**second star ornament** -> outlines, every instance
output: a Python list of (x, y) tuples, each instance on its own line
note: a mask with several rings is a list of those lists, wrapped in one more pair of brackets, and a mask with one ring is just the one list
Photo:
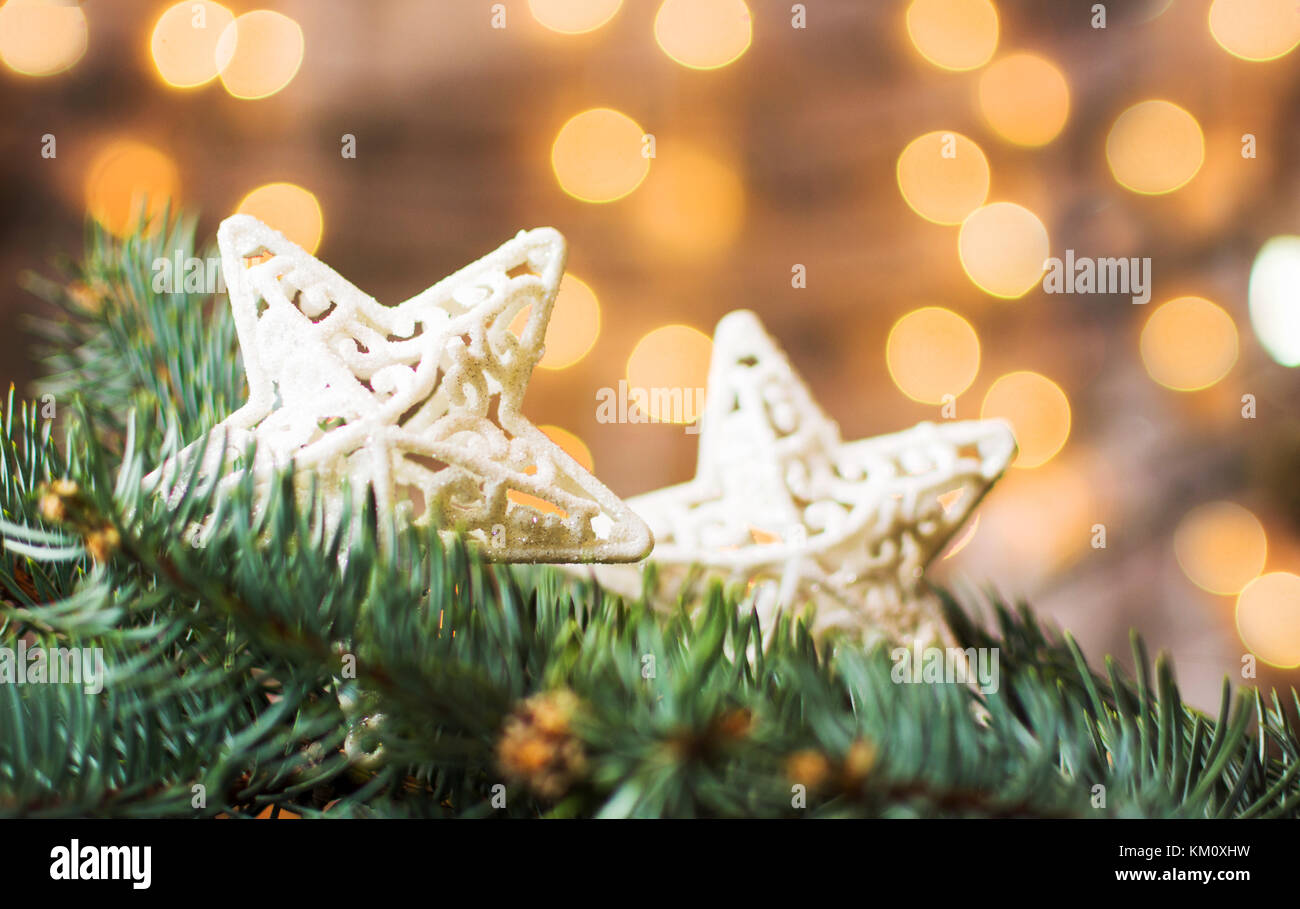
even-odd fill
[[(869, 639), (937, 641), (944, 637), (942, 617), (922, 578), (926, 567), (968, 519), (976, 505), (1012, 461), (1017, 449), (1010, 427), (1001, 420), (922, 424), (903, 432), (851, 442), (842, 441), (838, 426), (815, 404), (808, 389), (752, 312), (736, 311), (723, 318), (716, 329), (700, 430), (697, 469), (694, 480), (627, 500), (630, 507), (648, 522), (656, 541), (650, 560), (657, 563), (657, 587), (649, 592), (653, 599), (670, 604), (693, 573), (741, 584), (767, 630), (780, 612), (815, 605), (814, 632), (843, 628)], [(643, 592), (643, 574), (634, 566), (595, 566), (590, 570), (603, 586), (633, 598)]]

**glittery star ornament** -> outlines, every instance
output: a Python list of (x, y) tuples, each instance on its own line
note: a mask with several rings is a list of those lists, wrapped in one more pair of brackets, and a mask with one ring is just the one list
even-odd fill
[[(924, 584), (923, 571), (966, 521), (973, 509), (1014, 457), (1017, 448), (1009, 426), (1001, 421), (925, 423), (903, 432), (845, 444), (836, 423), (826, 416), (753, 313), (739, 310), (724, 317), (716, 328), (705, 406), (700, 425), (697, 473), (692, 481), (628, 500), (628, 504), (649, 523), (657, 542), (649, 560), (658, 563), (659, 582), (651, 596), (671, 602), (697, 565), (708, 576), (741, 583), (769, 630), (778, 611), (816, 605), (813, 630), (848, 629), (868, 639), (939, 641), (944, 638), (938, 605)], [(631, 566), (598, 566), (594, 577), (608, 588), (632, 597), (642, 593), (643, 577)]]
[[(318, 481), (328, 523), (338, 526), (348, 488), (358, 498), (369, 484), (382, 514), (392, 512), (417, 525), (437, 521), (443, 533), (462, 526), (490, 559), (527, 562), (628, 561), (642, 558), (654, 544), (644, 521), (523, 416), (520, 407), (531, 372), (542, 354), (546, 329), (564, 268), (566, 249), (563, 237), (551, 228), (523, 231), (495, 251), (397, 306), (383, 306), (279, 233), (251, 216), (237, 214), (221, 223), (217, 240), (249, 384), (249, 400), (210, 433), (201, 474), (218, 473), (227, 485), (248, 469), (262, 486), (288, 461)], [(183, 479), (201, 444), (195, 442), (155, 473)], [(518, 337), (509, 326), (526, 307), (530, 312)], [(242, 457), (250, 441), (257, 443), (255, 462), (244, 466)]]

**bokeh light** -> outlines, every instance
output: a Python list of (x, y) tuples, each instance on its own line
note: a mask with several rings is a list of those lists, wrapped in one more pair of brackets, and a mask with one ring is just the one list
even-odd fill
[(915, 0), (906, 11), (906, 25), (909, 36), (917, 51), (929, 62), (943, 69), (961, 71), (979, 68), (991, 59), (997, 47), (999, 32), (998, 14), (991, 0)]
[(1198, 587), (1218, 595), (1235, 595), (1263, 571), (1267, 555), (1267, 539), (1263, 526), (1253, 513), (1239, 505), (1225, 500), (1203, 504), (1189, 512), (1180, 523), (1175, 533), (1174, 547), (1177, 560), (1184, 573)]
[(1267, 241), (1258, 254), (1252, 266), (1249, 287), (1249, 311), (1253, 329), (1261, 345), (1274, 360), (1283, 366), (1292, 367), (1300, 365), (1300, 236), (1278, 236)]
[(28, 76), (49, 76), (69, 69), (83, 57), (88, 45), (87, 20), (80, 6), (55, 0), (9, 0), (0, 9), (0, 60), (13, 71)]
[(1060, 386), (1047, 377), (1033, 371), (1019, 371), (1004, 375), (997, 379), (987, 391), (981, 409), (981, 419), (1001, 418), (1011, 424), (1019, 450), (1013, 466), (1019, 468), (1036, 468), (1048, 462), (1061, 450), (1069, 436), (1071, 425), (1071, 410), (1068, 398)]
[(1287, 572), (1273, 572), (1256, 578), (1241, 593), (1236, 604), (1236, 624), (1241, 640), (1249, 650), (1266, 663), (1288, 669), (1300, 666), (1300, 576)]
[(588, 472), (594, 471), (594, 459), (588, 446), (579, 436), (558, 426), (550, 425), (542, 425), (537, 428), (554, 442)]
[(1204, 298), (1189, 296), (1174, 299), (1159, 306), (1149, 317), (1141, 333), (1140, 348), (1142, 360), (1151, 378), (1165, 387), (1179, 391), (1194, 391), (1206, 388), (1218, 382), (1230, 371), (1238, 356), (1238, 333), (1232, 318), (1221, 307)]
[(1048, 144), (1061, 132), (1068, 118), (1070, 103), (1069, 87), (1063, 74), (1055, 65), (1042, 57), (1029, 53), (1017, 53), (997, 59), (981, 74), (979, 84), (979, 100), (982, 113), (989, 125), (1004, 139), (1018, 145), (1035, 147)]
[(279, 182), (260, 186), (248, 193), (236, 207), (236, 212), (252, 215), (277, 230), (309, 253), (314, 253), (318, 248), (323, 232), (323, 215), (319, 202), (313, 193), (293, 183)]
[(142, 219), (150, 223), (179, 195), (180, 179), (176, 164), (166, 153), (150, 145), (130, 139), (120, 139), (109, 142), (95, 155), (88, 169), (85, 181), (86, 204), (88, 213), (115, 234), (123, 235), (136, 227)]
[(1300, 7), (1292, 0), (1214, 0), (1209, 10), (1208, 23), (1211, 34), (1222, 48), (1235, 56), (1252, 61), (1264, 61), (1276, 59), (1292, 51), (1300, 42)]
[[(574, 433), (555, 425), (542, 425), (537, 428), (588, 472), (594, 472), (594, 461), (590, 449), (582, 439)], [(528, 506), (544, 513), (567, 516), (563, 510), (543, 499), (521, 491), (512, 489), (507, 491), (507, 499), (516, 504)], [(537, 471), (536, 465), (530, 465), (525, 468), (525, 474), (534, 475)]]
[[(596, 342), (600, 329), (600, 306), (596, 295), (588, 284), (567, 271), (563, 276), (546, 330), (544, 353), (537, 366), (553, 370), (563, 369), (576, 363), (586, 356)], [(517, 336), (521, 335), (531, 312), (531, 306), (526, 306), (514, 319), (510, 328)]]
[(683, 259), (705, 258), (729, 247), (737, 237), (744, 219), (745, 200), (743, 183), (733, 168), (711, 155), (693, 147), (674, 143), (671, 150), (664, 150), (655, 161), (654, 170), (636, 196), (634, 203), (635, 223), (641, 235), (657, 248)]
[(164, 11), (158, 19), (152, 32), (150, 45), (153, 61), (162, 79), (173, 87), (190, 88), (205, 84), (218, 77), (217, 48), (219, 39), (234, 20), (234, 15), (225, 7), (210, 0), (182, 0)]
[(977, 144), (963, 135), (948, 131), (935, 131), (923, 135), (910, 142), (899, 156), (896, 171), (898, 184), (904, 200), (917, 214), (935, 223), (950, 225), (960, 224), (987, 199), (990, 182), (990, 171), (987, 159)]
[(650, 171), (650, 159), (642, 153), (644, 132), (638, 123), (621, 112), (606, 108), (595, 108), (575, 115), (561, 127), (552, 146), (551, 161), (556, 178), (564, 191), (578, 200), (596, 203), (612, 202), (628, 195), (640, 185)]
[(977, 209), (962, 224), (958, 241), (959, 255), (963, 269), (974, 284), (990, 295), (1006, 299), (1019, 298), (1037, 285), (1045, 270), (1045, 263), (1050, 253), (1050, 240), (1043, 222), (1031, 211), (1015, 203), (997, 202)]
[(705, 334), (692, 326), (673, 324), (651, 330), (637, 342), (627, 361), (627, 380), (630, 395), (641, 392), (646, 395), (646, 406), (641, 411), (652, 420), (661, 422), (690, 423), (695, 421), (701, 413), (712, 351), (712, 340)]
[(594, 31), (608, 22), (619, 10), (622, 0), (528, 0), (529, 9), (536, 21), (550, 30), (564, 34), (580, 34)]
[(716, 69), (734, 62), (748, 50), (752, 40), (752, 17), (745, 0), (664, 0), (657, 13), (654, 24), (655, 38), (661, 49), (674, 61), (689, 68), (703, 70)]
[(291, 82), (301, 66), (305, 50), (305, 41), (301, 26), (293, 19), (273, 10), (255, 10), (239, 16), (224, 29), (218, 40), (216, 54), (217, 64), (223, 84), (232, 96), (243, 99), (258, 99), (270, 96), (282, 90)]
[(980, 362), (980, 344), (975, 330), (966, 319), (947, 309), (931, 306), (912, 311), (898, 320), (891, 329), (886, 344), (886, 362), (891, 377), (900, 390), (911, 399), (928, 404), (940, 404), (948, 394), (955, 398), (967, 390), (977, 375)]
[(1012, 573), (1019, 583), (1031, 585), (1051, 576), (1087, 551), (1093, 525), (1102, 519), (1104, 504), (1098, 497), (1094, 476), (1072, 460), (1062, 456), (1036, 470), (1016, 471), (1001, 481), (981, 507), (980, 537), (967, 548), (967, 559), (983, 573), (997, 570)]
[(1193, 179), (1203, 164), (1205, 155), (1204, 135), (1196, 119), (1184, 109), (1165, 100), (1148, 100), (1134, 105), (1123, 112), (1114, 123), (1106, 141), (1106, 156), (1112, 174), (1118, 183), (1131, 191), (1142, 194), (1164, 194), (1179, 189)]

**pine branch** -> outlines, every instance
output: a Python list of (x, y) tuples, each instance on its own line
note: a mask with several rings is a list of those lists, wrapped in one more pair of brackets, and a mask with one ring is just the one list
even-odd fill
[[(667, 615), (545, 568), (488, 566), (463, 541), (447, 547), (434, 532), (392, 526), (383, 549), (373, 504), (326, 533), (307, 477), (287, 471), (262, 492), (246, 480), (219, 495), (213, 483), (190, 482), (174, 501), (145, 488), (142, 477), (182, 440), (197, 437), (237, 405), (242, 392), (227, 310), (196, 297), (155, 294), (144, 280), (150, 256), (179, 241), (174, 224), (161, 236), (132, 236), (119, 244), (95, 233), (81, 277), (101, 280), (104, 306), (63, 310), (67, 321), (49, 334), (71, 346), (55, 360), (65, 442), (57, 445), (33, 409), (7, 403), (0, 425), (0, 645), (102, 647), (111, 675), (97, 695), (69, 685), (0, 685), (0, 814), (171, 815), (254, 813), (269, 804), (309, 816), (1081, 816), (1294, 817), (1300, 815), (1300, 744), (1294, 720), (1298, 696), (1224, 690), (1222, 710), (1210, 717), (1183, 702), (1168, 659), (1151, 660), (1135, 637), (1131, 678), (1111, 659), (1095, 669), (1072, 639), (1041, 628), (1028, 608), (989, 597), (993, 622), (987, 626), (945, 593), (946, 618), (962, 647), (998, 648), (1002, 684), (985, 695), (961, 684), (897, 684), (888, 647), (865, 650), (849, 637), (813, 641), (804, 622), (786, 616), (770, 631), (718, 585), (706, 588)], [(340, 709), (339, 693), (358, 698), (357, 711)], [(200, 547), (189, 530), (205, 525)]]
[(87, 223), (86, 253), (82, 263), (59, 262), (60, 280), (52, 280), (30, 272), (22, 276), (26, 288), (55, 308), (56, 317), (36, 320), (31, 324), (44, 356), (47, 375), (37, 386), (38, 395), (53, 395), (60, 406), (79, 398), (114, 450), (119, 452), (129, 413), (136, 412), (152, 416), (146, 427), (161, 433), (138, 441), (147, 450), (156, 451), (164, 444), (162, 434), (171, 428), (184, 438), (193, 438), (239, 406), (245, 385), (233, 323), (224, 299), (199, 286), (172, 292), (173, 283), (186, 288), (178, 275), (173, 282), (159, 281), (161, 263), (187, 262), (196, 257), (206, 261), (217, 255), (213, 243), (198, 251), (194, 236), (195, 222), (164, 213), (151, 228), (141, 227), (120, 240), (93, 220)]

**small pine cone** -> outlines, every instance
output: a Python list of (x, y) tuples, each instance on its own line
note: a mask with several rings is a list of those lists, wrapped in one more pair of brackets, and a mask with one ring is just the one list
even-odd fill
[(870, 741), (863, 739), (858, 739), (850, 747), (843, 761), (842, 772), (844, 787), (850, 790), (856, 790), (866, 781), (876, 763), (877, 751), (875, 746)]
[(95, 561), (103, 563), (109, 560), (121, 544), (120, 534), (112, 524), (96, 516), (76, 482), (69, 479), (58, 479), (40, 486), (37, 505), (41, 518), (48, 523), (67, 525), (83, 534), (87, 551)]
[(792, 782), (803, 785), (812, 790), (819, 788), (831, 774), (831, 764), (823, 754), (813, 749), (804, 749), (789, 755), (786, 760), (786, 774)]
[(38, 502), (38, 507), (41, 517), (48, 523), (62, 523), (69, 518), (68, 504), (78, 496), (79, 488), (75, 482), (65, 479), (58, 479), (44, 486)]
[(108, 562), (120, 544), (120, 536), (117, 530), (110, 525), (106, 525), (101, 528), (90, 532), (86, 537), (86, 548), (94, 560), (100, 563)]
[(559, 690), (535, 695), (518, 704), (506, 721), (497, 749), (499, 766), (508, 777), (525, 785), (542, 798), (552, 800), (560, 798), (585, 771), (586, 759), (581, 743), (572, 732), (571, 722), (579, 707), (579, 699), (569, 690)]
[(719, 735), (725, 741), (736, 741), (746, 738), (753, 731), (754, 719), (752, 711), (747, 708), (740, 708), (729, 710), (718, 719), (716, 726)]

